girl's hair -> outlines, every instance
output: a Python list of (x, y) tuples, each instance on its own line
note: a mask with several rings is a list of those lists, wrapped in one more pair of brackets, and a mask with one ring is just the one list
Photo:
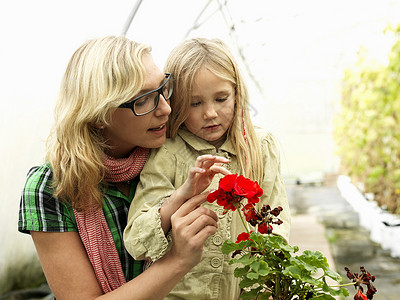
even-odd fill
[(231, 82), (235, 89), (236, 96), (234, 118), (227, 135), (236, 149), (238, 159), (242, 174), (251, 179), (261, 182), (263, 174), (263, 169), (261, 147), (250, 118), (247, 87), (232, 54), (221, 40), (215, 39), (196, 38), (187, 40), (182, 43), (173, 49), (167, 60), (165, 71), (172, 73), (174, 77), (173, 83), (174, 92), (171, 98), (171, 104), (172, 112), (169, 118), (167, 130), (167, 136), (174, 138), (177, 134), (179, 128), (187, 118), (191, 100), (194, 78), (199, 70), (204, 67), (223, 79)]
[(89, 40), (76, 50), (69, 62), (62, 81), (55, 109), (55, 122), (47, 142), (47, 158), (53, 170), (53, 181), (54, 195), (63, 201), (70, 201), (75, 208), (80, 210), (91, 207), (102, 208), (102, 194), (99, 185), (104, 179), (105, 169), (102, 160), (106, 146), (99, 124), (109, 124), (111, 116), (118, 106), (138, 93), (141, 89), (144, 82), (145, 70), (141, 61), (142, 55), (151, 51), (150, 47), (132, 41), (124, 37), (109, 36), (102, 38)]

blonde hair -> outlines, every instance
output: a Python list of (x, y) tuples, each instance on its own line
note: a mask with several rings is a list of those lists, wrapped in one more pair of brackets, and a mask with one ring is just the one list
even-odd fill
[(247, 88), (243, 78), (232, 54), (221, 40), (215, 39), (196, 38), (187, 40), (182, 43), (173, 49), (166, 62), (165, 71), (172, 73), (174, 77), (173, 83), (174, 92), (170, 100), (172, 111), (168, 123), (167, 136), (174, 138), (177, 134), (179, 128), (187, 118), (190, 105), (194, 78), (199, 70), (203, 67), (205, 67), (218, 76), (231, 82), (235, 88), (236, 96), (234, 118), (227, 135), (236, 149), (238, 159), (242, 174), (251, 179), (261, 182), (263, 175), (263, 165), (262, 160), (261, 147), (250, 118), (249, 109)]
[(62, 81), (55, 109), (55, 122), (47, 142), (47, 158), (53, 170), (53, 181), (54, 195), (62, 201), (71, 201), (73, 207), (80, 210), (90, 207), (102, 207), (102, 194), (99, 185), (104, 179), (105, 168), (102, 162), (106, 145), (100, 129), (95, 124), (109, 124), (112, 114), (119, 105), (131, 98), (139, 92), (143, 85), (145, 70), (141, 61), (142, 55), (151, 51), (150, 47), (132, 41), (124, 37), (107, 36), (107, 37), (89, 40), (76, 50), (69, 62)]

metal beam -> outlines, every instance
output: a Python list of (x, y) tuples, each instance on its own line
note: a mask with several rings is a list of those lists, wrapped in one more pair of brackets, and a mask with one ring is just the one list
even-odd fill
[(130, 15), (128, 17), (121, 33), (121, 36), (125, 36), (127, 32), (128, 31), (133, 19), (135, 16), (143, 0), (137, 0), (136, 4), (135, 5), (131, 11)]

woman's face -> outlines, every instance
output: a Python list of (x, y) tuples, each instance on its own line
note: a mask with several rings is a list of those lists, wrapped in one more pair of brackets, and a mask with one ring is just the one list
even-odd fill
[[(141, 116), (136, 116), (130, 108), (117, 108), (113, 115), (109, 126), (105, 127), (103, 132), (108, 144), (112, 147), (108, 152), (108, 154), (117, 158), (124, 157), (130, 154), (134, 147), (156, 148), (160, 147), (165, 141), (166, 137), (166, 123), (171, 110), (169, 103), (161, 95), (157, 108), (148, 114)], [(138, 95), (157, 88), (165, 81), (165, 75), (161, 71), (154, 63), (151, 54), (144, 54), (142, 59), (145, 69), (145, 80), (141, 90)]]
[(226, 138), (226, 134), (232, 123), (234, 115), (235, 99), (235, 90), (231, 82), (222, 78), (217, 76), (207, 68), (203, 67), (197, 73), (194, 79), (192, 95), (188, 116), (184, 123), (188, 130), (197, 136), (207, 141), (212, 145), (218, 148), (222, 145)]

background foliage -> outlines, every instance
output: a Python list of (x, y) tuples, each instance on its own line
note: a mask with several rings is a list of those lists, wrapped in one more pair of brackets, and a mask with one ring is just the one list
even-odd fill
[(335, 123), (335, 139), (338, 146), (338, 152), (341, 162), (342, 171), (352, 178), (353, 182), (361, 182), (364, 186), (364, 192), (373, 193), (375, 199), (381, 207), (386, 208), (393, 213), (400, 214), (400, 83), (400, 24), (395, 28), (390, 29), (390, 34), (394, 34), (396, 38), (388, 58), (388, 64), (384, 66), (373, 65), (366, 57), (366, 51), (360, 51), (357, 63), (346, 71), (342, 90), (341, 111)]

